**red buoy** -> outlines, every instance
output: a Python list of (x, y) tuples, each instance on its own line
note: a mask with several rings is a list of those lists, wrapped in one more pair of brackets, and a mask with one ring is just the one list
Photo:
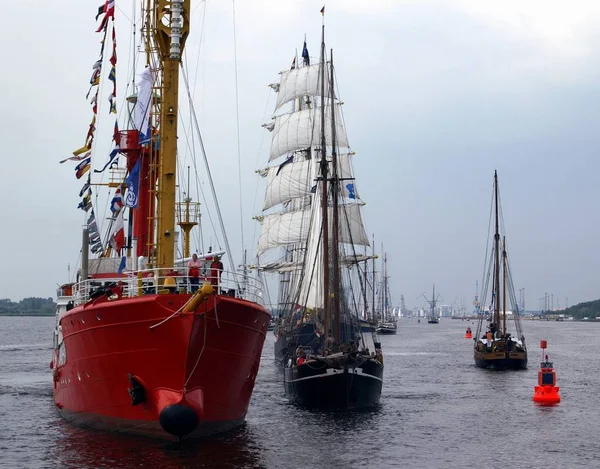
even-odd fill
[(553, 369), (553, 363), (549, 361), (548, 356), (545, 352), (547, 345), (547, 340), (542, 340), (540, 345), (542, 349), (542, 360), (538, 374), (538, 384), (534, 389), (533, 401), (541, 405), (549, 406), (554, 405), (559, 403), (561, 399), (559, 393), (559, 387), (555, 386), (556, 382), (556, 373)]
[(468, 327), (465, 334), (465, 338), (470, 339), (472, 338), (472, 332), (470, 327)]

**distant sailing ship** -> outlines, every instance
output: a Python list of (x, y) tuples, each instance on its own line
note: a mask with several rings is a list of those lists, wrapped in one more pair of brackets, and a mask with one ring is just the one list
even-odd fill
[[(129, 111), (124, 113), (125, 131), (114, 122), (114, 149), (105, 167), (118, 168), (119, 154), (127, 161), (118, 179), (108, 185), (114, 189), (108, 235), (101, 237), (92, 197), (92, 144), (95, 131), (103, 64), (110, 66), (109, 80), (113, 83), (109, 115), (116, 112), (116, 37), (114, 0), (107, 0), (98, 13), (102, 18), (98, 32), (103, 34), (100, 58), (94, 65), (91, 86), (93, 117), (85, 145), (66, 160), (77, 160), (76, 177), (88, 174), (79, 207), (85, 211), (88, 222), (84, 230), (81, 263), (76, 282), (59, 287), (52, 362), (54, 402), (64, 419), (93, 428), (161, 437), (205, 436), (233, 429), (243, 423), (251, 397), (270, 315), (257, 301), (261, 295), (260, 286), (244, 276), (224, 271), (220, 259), (224, 251), (201, 254), (190, 268), (190, 232), (198, 223), (199, 205), (185, 195), (176, 203), (177, 180), (178, 99), (179, 69), (187, 70), (182, 61), (182, 52), (189, 33), (190, 0), (148, 0), (143, 29), (147, 55), (144, 62), (153, 66), (145, 69), (136, 94), (128, 97)], [(183, 258), (177, 258), (176, 214), (183, 237)], [(190, 101), (190, 114), (196, 114)]]
[[(486, 325), (486, 314), (479, 314), (478, 322), (474, 345), (474, 357), (476, 365), (483, 368), (503, 369), (522, 369), (527, 367), (527, 351), (520, 321), (520, 313), (509, 267), (505, 236), (501, 236), (501, 230), (499, 210), (499, 196), (497, 171), (494, 175), (493, 203), (494, 215), (494, 231), (491, 257), (486, 259), (485, 278), (482, 284), (483, 290), (481, 297), (481, 303), (485, 305), (490, 283), (491, 287), (490, 323)], [(512, 304), (512, 311), (507, 309), (507, 304)]]
[[(258, 268), (262, 273), (279, 273), (279, 308), (284, 312), (276, 328), (275, 356), (285, 365), (284, 376), (285, 389), (293, 400), (306, 406), (322, 408), (350, 408), (376, 405), (379, 401), (383, 382), (383, 360), (379, 340), (371, 321), (361, 321), (359, 302), (366, 306), (367, 290), (364, 280), (367, 256), (358, 254), (358, 247), (370, 245), (362, 222), (361, 203), (356, 190), (351, 164), (352, 152), (337, 153), (339, 149), (349, 147), (341, 114), (341, 105), (334, 91), (332, 60), (325, 62), (325, 44), (322, 40), (320, 64), (311, 64), (305, 40), (301, 66), (295, 57), (291, 69), (282, 72), (279, 83), (271, 85), (277, 92), (276, 112), (291, 102), (292, 112), (277, 115), (265, 127), (273, 133), (270, 160), (283, 162), (258, 172), (268, 180), (263, 214), (258, 219), (262, 224), (258, 247), (259, 263)], [(277, 248), (282, 249), (282, 255), (269, 262), (263, 260)]]
[(435, 287), (434, 283), (433, 290), (431, 300), (427, 299), (427, 297), (423, 294), (430, 307), (430, 311), (427, 319), (429, 324), (439, 324), (439, 316), (436, 309), (437, 302), (439, 298), (439, 293), (436, 298)]
[(384, 334), (388, 335), (397, 333), (397, 321), (392, 304), (392, 300), (389, 285), (389, 278), (387, 268), (387, 254), (384, 254), (383, 264), (382, 279), (380, 284), (379, 299), (379, 308), (380, 310), (378, 315), (377, 329), (376, 329), (379, 334)]

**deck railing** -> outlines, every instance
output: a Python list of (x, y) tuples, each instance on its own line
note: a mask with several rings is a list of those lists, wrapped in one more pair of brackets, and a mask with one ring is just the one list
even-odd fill
[(96, 295), (101, 293), (103, 288), (116, 284), (122, 285), (122, 297), (131, 297), (168, 292), (183, 294), (190, 294), (207, 282), (213, 285), (218, 294), (240, 298), (263, 304), (263, 297), (264, 285), (260, 280), (237, 272), (221, 271), (219, 276), (199, 277), (197, 285), (187, 274), (187, 268), (180, 268), (176, 269), (150, 269), (135, 271), (126, 271), (121, 275), (117, 275), (113, 277), (91, 278), (73, 285), (73, 300), (75, 304), (81, 304), (87, 302)]

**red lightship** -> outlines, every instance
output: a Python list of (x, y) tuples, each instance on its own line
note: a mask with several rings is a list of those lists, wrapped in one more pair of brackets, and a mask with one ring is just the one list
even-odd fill
[[(178, 77), (184, 45), (189, 32), (190, 0), (154, 0), (144, 26), (147, 60), (154, 67), (144, 69), (136, 94), (129, 97), (124, 130), (118, 131), (118, 122), (114, 124), (114, 149), (102, 172), (110, 166), (109, 190), (114, 188), (108, 234), (102, 239), (94, 211), (92, 192), (96, 188), (90, 179), (90, 171), (104, 51), (113, 44), (108, 77), (115, 87), (109, 98), (112, 114), (116, 92), (116, 43), (113, 0), (107, 0), (98, 15), (102, 17), (99, 32), (104, 34), (100, 60), (95, 63), (91, 91), (94, 116), (84, 146), (67, 159), (79, 161), (75, 171), (78, 179), (88, 172), (79, 207), (86, 212), (81, 265), (75, 281), (59, 287), (52, 363), (54, 400), (62, 416), (72, 422), (93, 428), (162, 437), (205, 436), (233, 429), (243, 422), (251, 398), (270, 315), (261, 305), (261, 284), (244, 273), (224, 271), (220, 258), (227, 253), (221, 250), (194, 257), (195, 268), (190, 268), (190, 231), (199, 224), (199, 203), (191, 202), (189, 181), (176, 181), (177, 157)], [(175, 220), (183, 233), (181, 258), (176, 258), (178, 244)], [(180, 203), (176, 201), (176, 186), (185, 191)], [(126, 161), (125, 168), (118, 168), (119, 157)]]

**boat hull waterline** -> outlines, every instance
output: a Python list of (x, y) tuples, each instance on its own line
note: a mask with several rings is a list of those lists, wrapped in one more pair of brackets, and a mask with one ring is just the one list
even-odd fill
[(378, 334), (385, 335), (392, 335), (397, 333), (397, 328), (393, 326), (383, 325), (377, 327), (376, 331)]
[(310, 360), (299, 366), (286, 367), (284, 371), (284, 381), (286, 392), (293, 402), (308, 408), (325, 409), (352, 409), (374, 407), (379, 404), (383, 381), (383, 365), (374, 359), (369, 359), (353, 367), (350, 363), (340, 367), (332, 367), (318, 360)]
[(148, 295), (111, 301), (103, 297), (67, 311), (61, 318), (63, 345), (56, 350), (52, 361), (55, 405), (65, 419), (81, 426), (163, 438), (182, 437), (203, 437), (231, 430), (243, 423), (252, 394), (270, 314), (258, 304), (227, 296), (214, 296), (201, 303), (195, 312), (172, 315), (185, 304), (191, 295), (173, 294), (169, 295)]
[(481, 368), (500, 370), (512, 370), (527, 369), (527, 352), (491, 352), (487, 353), (485, 352), (475, 351), (474, 357), (476, 365)]

